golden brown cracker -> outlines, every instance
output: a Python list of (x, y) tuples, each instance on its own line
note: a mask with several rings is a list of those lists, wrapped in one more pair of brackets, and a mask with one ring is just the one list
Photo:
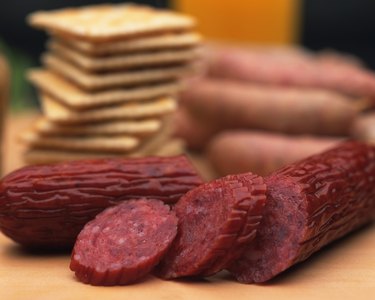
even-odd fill
[(111, 153), (107, 151), (99, 151), (95, 152), (91, 151), (75, 151), (63, 149), (45, 149), (31, 145), (24, 155), (24, 159), (27, 163), (34, 164), (53, 163), (68, 160), (88, 159), (112, 157), (137, 157), (154, 155), (157, 156), (167, 156), (181, 154), (183, 150), (183, 144), (181, 144), (181, 140), (175, 139), (171, 139), (171, 135), (173, 131), (170, 121), (166, 120), (166, 121), (162, 129), (156, 134), (141, 142), (138, 147), (132, 151), (121, 153)]
[(153, 156), (171, 156), (183, 154), (185, 151), (185, 144), (183, 140), (175, 138), (171, 139), (168, 135), (168, 137), (159, 140), (159, 143), (155, 143), (155, 144), (154, 148), (150, 147), (146, 148), (145, 146), (143, 151), (142, 153), (142, 149), (131, 154), (132, 157), (148, 156), (152, 155)]
[(164, 121), (164, 123), (162, 128), (158, 133), (147, 139), (142, 140), (141, 144), (134, 152), (129, 155), (133, 157), (142, 156), (155, 155), (157, 149), (168, 142), (169, 141), (171, 137), (173, 132), (173, 128), (171, 125), (171, 119), (167, 117)]
[(86, 92), (57, 74), (48, 70), (38, 69), (28, 72), (28, 77), (31, 82), (38, 87), (41, 91), (46, 93), (57, 99), (61, 102), (75, 109), (82, 109), (108, 105), (131, 101), (136, 101), (147, 100), (167, 95), (172, 95), (177, 93), (181, 89), (181, 85), (175, 82), (163, 83), (150, 85), (132, 87), (120, 89), (116, 89), (104, 91), (99, 91), (95, 93)]
[(165, 97), (146, 102), (138, 102), (132, 103), (82, 111), (74, 111), (63, 105), (48, 95), (42, 93), (41, 97), (42, 107), (45, 115), (50, 121), (69, 124), (76, 124), (98, 122), (102, 122), (112, 120), (127, 120), (149, 118), (158, 116), (161, 117), (175, 111), (177, 104), (174, 98), (169, 97)]
[(130, 135), (140, 137), (148, 136), (159, 131), (162, 125), (162, 120), (158, 119), (128, 120), (111, 121), (103, 123), (92, 124), (66, 125), (55, 123), (44, 117), (40, 117), (35, 123), (35, 129), (40, 135), (53, 136), (85, 136), (83, 135), (101, 136)]
[(73, 151), (60, 150), (42, 149), (30, 147), (23, 155), (23, 159), (25, 163), (30, 164), (44, 164), (57, 163), (65, 161), (78, 160), (90, 159), (111, 158), (117, 158), (124, 157), (124, 154), (109, 153), (103, 152), (91, 152), (77, 151), (71, 152)]
[(74, 137), (66, 136), (62, 137), (56, 136), (41, 136), (34, 130), (30, 130), (23, 132), (20, 138), (25, 143), (36, 148), (47, 149), (67, 150), (74, 151), (80, 151), (95, 152), (100, 151), (112, 153), (122, 153), (130, 151), (136, 148), (140, 142), (136, 137), (125, 135), (126, 136), (106, 137), (94, 137), (90, 136), (78, 137), (72, 136)]
[(89, 72), (103, 72), (138, 68), (142, 68), (159, 66), (164, 66), (189, 62), (198, 57), (199, 53), (199, 49), (186, 49), (178, 50), (158, 51), (142, 53), (137, 53), (104, 57), (91, 57), (81, 53), (55, 41), (51, 41), (49, 44), (50, 51), (70, 62), (79, 68), (80, 68)]
[(83, 88), (89, 90), (98, 90), (119, 87), (131, 86), (150, 83), (163, 82), (179, 79), (194, 72), (195, 67), (190, 64), (183, 64), (175, 66), (163, 67), (149, 69), (131, 70), (125, 70), (120, 72), (104, 73), (100, 74), (84, 72), (79, 68), (55, 55), (47, 54), (43, 56), (43, 63), (50, 69)]
[[(70, 152), (66, 151), (56, 150), (41, 149), (31, 148), (24, 153), (24, 161), (28, 164), (43, 164), (56, 163), (65, 161), (89, 159), (110, 158), (137, 157), (143, 156), (136, 151), (128, 155), (112, 153), (106, 153), (100, 152), (96, 153), (80, 152)], [(184, 153), (183, 143), (180, 142), (182, 141), (177, 139), (173, 139), (168, 141), (163, 145), (162, 145), (152, 153), (147, 155), (160, 156), (171, 156), (178, 155)]]
[(98, 56), (139, 52), (152, 51), (157, 50), (190, 48), (195, 47), (201, 42), (202, 38), (200, 34), (193, 32), (182, 32), (180, 33), (173, 33), (159, 34), (151, 36), (141, 37), (128, 40), (103, 43), (92, 43), (85, 41), (72, 39), (62, 38), (58, 36), (54, 36), (54, 39), (75, 49), (83, 53), (93, 56)]
[(96, 41), (96, 42), (122, 39), (141, 35), (180, 30), (190, 30), (195, 26), (196, 22), (192, 17), (171, 11), (156, 9), (150, 7), (132, 4), (105, 4), (101, 5), (97, 5), (74, 8), (68, 8), (50, 11), (41, 11), (31, 14), (28, 18), (29, 23), (35, 27), (44, 29), (51, 32), (57, 32), (61, 34), (85, 40)]

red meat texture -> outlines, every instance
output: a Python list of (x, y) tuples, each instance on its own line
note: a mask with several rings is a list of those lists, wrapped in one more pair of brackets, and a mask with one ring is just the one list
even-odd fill
[(139, 200), (131, 200), (107, 209), (101, 213), (92, 221), (88, 223), (80, 233), (73, 250), (70, 267), (80, 281), (94, 285), (122, 285), (132, 283), (146, 276), (161, 259), (171, 244), (177, 233), (177, 218), (168, 206), (157, 200), (143, 199)]
[(169, 204), (177, 202), (181, 196), (191, 189), (201, 184), (202, 180), (186, 156), (165, 157), (153, 157), (130, 159), (119, 159), (87, 160), (40, 166), (29, 166), (16, 171), (5, 177), (0, 183), (0, 228), (3, 233), (15, 241), (27, 247), (48, 249), (53, 248), (71, 248), (74, 244), (76, 237), (85, 224), (106, 208), (130, 199), (148, 198), (160, 200)]
[(267, 200), (261, 225), (258, 230), (257, 238), (246, 250), (241, 258), (232, 265), (229, 269), (238, 281), (246, 283), (265, 282), (295, 264), (304, 260), (329, 243), (368, 223), (375, 218), (375, 147), (358, 142), (350, 141), (341, 144), (337, 147), (278, 170), (265, 179), (267, 186)]
[(179, 220), (178, 235), (164, 259), (158, 267), (157, 276), (168, 279), (187, 276), (207, 276), (215, 274), (229, 265), (241, 255), (246, 245), (255, 238), (257, 228), (261, 220), (265, 199), (266, 187), (261, 177), (250, 173), (231, 175), (202, 185), (188, 192), (175, 206), (174, 210)]

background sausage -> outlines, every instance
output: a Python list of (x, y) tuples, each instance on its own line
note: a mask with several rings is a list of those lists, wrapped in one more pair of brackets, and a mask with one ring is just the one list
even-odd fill
[(204, 120), (197, 119), (189, 113), (186, 108), (180, 107), (173, 117), (174, 133), (176, 137), (184, 139), (188, 148), (194, 150), (200, 150), (204, 148), (207, 143), (214, 135), (220, 131), (219, 125), (212, 122), (207, 122)]
[(371, 113), (364, 114), (355, 119), (352, 126), (351, 133), (354, 138), (373, 143), (375, 143), (375, 112), (371, 112)]
[(359, 109), (349, 98), (333, 92), (312, 89), (304, 90), (288, 87), (267, 87), (221, 80), (203, 79), (194, 83), (194, 88), (188, 89), (181, 95), (182, 105), (189, 112), (193, 119), (208, 124), (212, 123), (217, 128), (246, 128), (267, 130), (295, 134), (316, 134), (339, 135), (347, 134), (351, 124)]
[(371, 99), (375, 104), (375, 78), (371, 72), (352, 63), (328, 63), (324, 60), (307, 58), (301, 55), (278, 56), (251, 50), (225, 46), (223, 47), (215, 47), (208, 51), (207, 56), (209, 58), (209, 75), (213, 77), (224, 78), (229, 78), (249, 82), (255, 82), (276, 85), (288, 85), (292, 86), (322, 88), (329, 90), (335, 91), (355, 97), (366, 97)]
[(207, 147), (206, 156), (220, 176), (222, 176), (250, 171), (260, 175), (267, 175), (279, 168), (304, 158), (313, 154), (321, 152), (331, 147), (341, 140), (338, 138), (328, 138), (308, 136), (289, 136), (280, 134), (240, 130), (242, 131), (227, 131), (220, 134), (213, 138)]

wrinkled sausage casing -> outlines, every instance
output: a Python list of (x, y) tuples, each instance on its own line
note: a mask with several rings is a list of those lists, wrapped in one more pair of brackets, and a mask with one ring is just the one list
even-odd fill
[(267, 187), (267, 200), (263, 217), (256, 240), (250, 245), (243, 256), (229, 268), (233, 275), (240, 281), (245, 283), (260, 282), (265, 282), (291, 266), (306, 259), (320, 248), (371, 221), (375, 216), (375, 148), (371, 146), (357, 142), (346, 142), (333, 149), (278, 170), (265, 179)]
[(37, 248), (72, 247), (78, 234), (85, 224), (106, 208), (125, 200), (141, 198), (152, 198), (170, 204), (177, 202), (181, 196), (191, 189), (201, 184), (202, 180), (186, 157), (181, 156), (167, 158), (155, 157), (131, 159), (112, 159), (79, 161), (50, 165), (25, 167), (5, 177), (0, 183), (0, 228), (3, 233), (15, 241), (25, 246)]

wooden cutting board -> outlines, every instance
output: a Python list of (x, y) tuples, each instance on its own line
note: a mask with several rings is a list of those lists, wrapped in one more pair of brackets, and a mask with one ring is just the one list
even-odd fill
[[(227, 273), (223, 272), (216, 276), (206, 280), (192, 281), (187, 280), (169, 281), (163, 281), (150, 276), (144, 281), (135, 285), (119, 287), (95, 287), (83, 284), (75, 280), (74, 275), (69, 269), (69, 254), (61, 254), (47, 255), (27, 253), (4, 236), (0, 234), (0, 300), (11, 299), (101, 299), (105, 300), (116, 299), (148, 300), (153, 299), (181, 300), (188, 299), (216, 300), (267, 299), (287, 300), (300, 299), (330, 300), (339, 299), (375, 299), (375, 224), (364, 228), (324, 249), (303, 263), (296, 266), (266, 285), (245, 285), (234, 282)], [(21, 148), (14, 143), (18, 131), (29, 124), (31, 118), (29, 114), (9, 118), (7, 151), (6, 170), (9, 171), (21, 165), (20, 156)]]
[(222, 273), (210, 279), (197, 281), (180, 280), (176, 281), (164, 281), (150, 276), (144, 281), (134, 285), (119, 287), (95, 287), (83, 284), (75, 280), (74, 275), (69, 269), (69, 254), (63, 255), (38, 255), (25, 252), (5, 237), (0, 234), (0, 299), (95, 299), (130, 299), (134, 300), (165, 299), (169, 300), (199, 299), (206, 300), (251, 299), (274, 300), (313, 299), (317, 300), (352, 299), (374, 299), (375, 291), (375, 225), (363, 229), (323, 250), (305, 262), (293, 268), (266, 285), (245, 285), (234, 282), (226, 273)]

